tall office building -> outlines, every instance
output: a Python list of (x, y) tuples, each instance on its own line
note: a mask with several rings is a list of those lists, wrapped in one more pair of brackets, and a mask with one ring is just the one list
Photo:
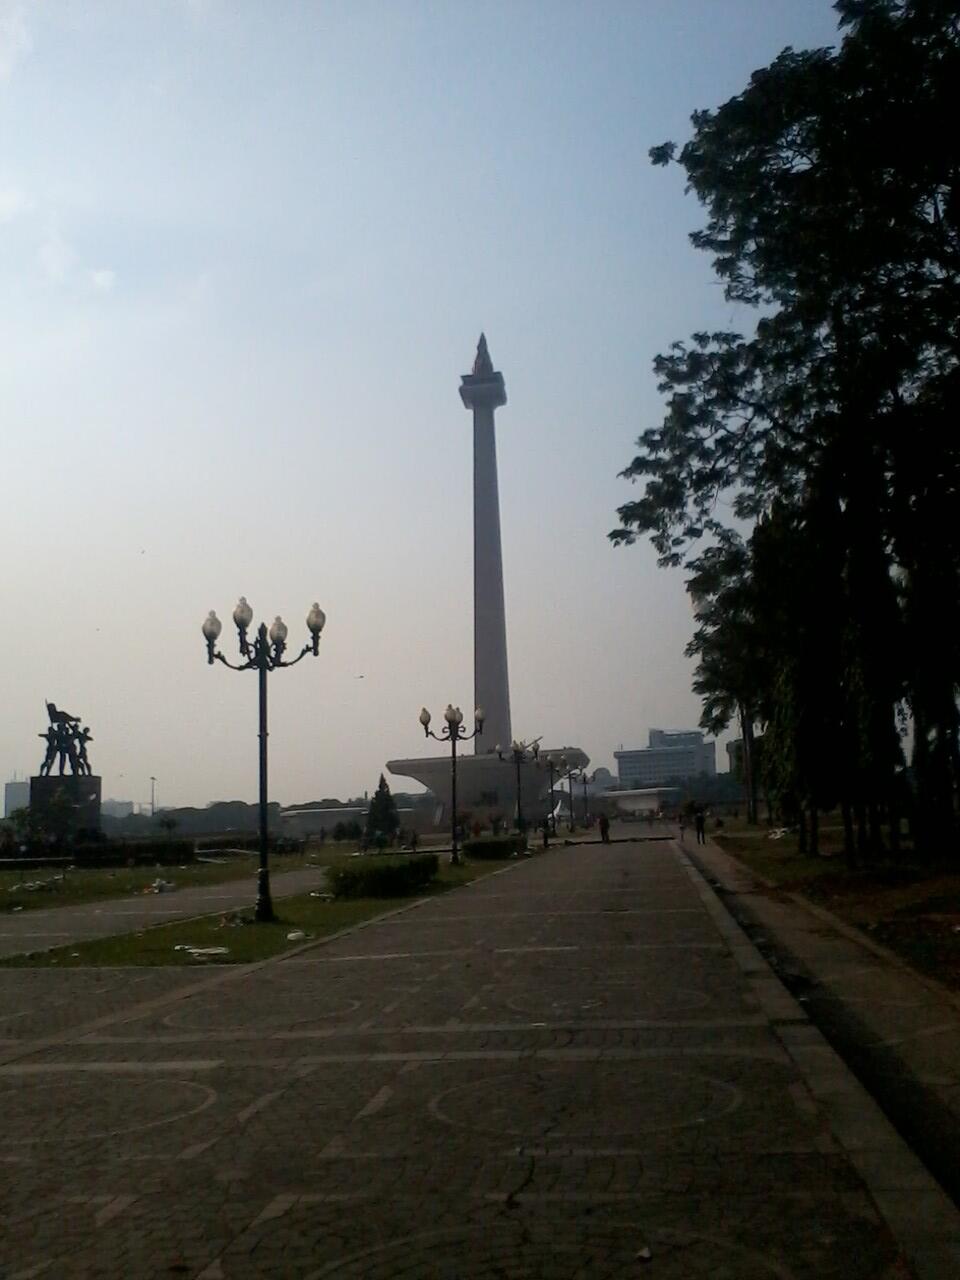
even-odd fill
[(4, 789), (4, 816), (8, 818), (17, 808), (29, 807), (30, 793), (30, 785), (29, 780), (13, 780), (6, 783)]
[(705, 741), (703, 733), (698, 731), (669, 731), (650, 729), (647, 748), (618, 750), (613, 753), (617, 762), (619, 783), (623, 787), (634, 788), (660, 785), (672, 780), (692, 778), (704, 775), (713, 777), (716, 773), (716, 745), (714, 741)]

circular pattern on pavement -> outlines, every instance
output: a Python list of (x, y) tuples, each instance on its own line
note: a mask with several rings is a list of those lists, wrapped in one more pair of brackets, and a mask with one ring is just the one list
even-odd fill
[(239, 1032), (253, 1030), (265, 1033), (280, 1029), (287, 1030), (307, 1026), (320, 1021), (346, 1017), (361, 1008), (361, 1001), (331, 993), (312, 994), (308, 990), (295, 994), (283, 992), (274, 1002), (273, 1011), (266, 1016), (260, 1011), (252, 1009), (243, 1000), (225, 999), (213, 1002), (194, 998), (185, 1001), (161, 1020), (170, 1029), (204, 1032)]
[(4, 1116), (0, 1144), (19, 1145), (76, 1142), (134, 1134), (196, 1116), (217, 1101), (217, 1090), (197, 1082), (134, 1074), (106, 1074), (98, 1072), (66, 1079), (60, 1074), (11, 1080), (0, 1093), (0, 1110)]
[(647, 1280), (794, 1280), (794, 1273), (777, 1259), (729, 1241), (684, 1231), (645, 1229), (636, 1221), (592, 1222), (581, 1217), (574, 1221), (498, 1223), (481, 1228), (469, 1226), (416, 1234), (338, 1259), (311, 1273), (306, 1280), (422, 1280), (426, 1277), (455, 1277), (465, 1280), (500, 1280), (509, 1276), (527, 1276), (545, 1280), (636, 1280), (640, 1274)]
[(626, 1014), (639, 1019), (667, 1018), (706, 1008), (711, 998), (703, 991), (663, 984), (647, 984), (634, 980), (599, 981), (591, 988), (580, 988), (576, 995), (571, 996), (571, 984), (557, 982), (555, 977), (549, 982), (505, 999), (504, 1003), (511, 1011), (527, 1015), (541, 1014), (556, 1017), (599, 1017), (612, 1008), (620, 1017)]
[(682, 1067), (666, 1071), (663, 1060), (631, 1061), (628, 1070), (600, 1065), (588, 1072), (580, 1062), (559, 1065), (537, 1071), (490, 1076), (454, 1086), (430, 1100), (427, 1107), (435, 1118), (452, 1127), (532, 1142), (601, 1139), (618, 1141), (642, 1135), (690, 1128), (718, 1120), (739, 1107), (743, 1096), (732, 1084)]

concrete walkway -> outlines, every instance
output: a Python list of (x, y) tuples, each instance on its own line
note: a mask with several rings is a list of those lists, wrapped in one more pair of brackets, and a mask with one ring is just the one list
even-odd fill
[[(151, 926), (211, 913), (252, 908), (256, 897), (256, 874), (251, 861), (251, 875), (247, 878), (203, 886), (190, 886), (165, 894), (141, 894), (86, 903), (16, 912), (0, 912), (0, 957), (46, 950), (70, 943), (134, 932)], [(296, 895), (323, 886), (323, 869), (319, 867), (287, 872), (272, 871), (271, 890), (273, 898)], [(596, 833), (580, 830), (572, 837), (562, 829), (552, 844), (600, 840)], [(449, 855), (450, 847), (430, 845), (420, 851), (436, 853), (440, 858)], [(176, 868), (159, 868), (157, 875), (177, 883)], [(652, 837), (644, 830), (642, 838), (667, 839), (665, 830), (658, 829)], [(624, 838), (623, 831), (618, 823), (617, 842)], [(530, 846), (539, 850), (539, 841)]]
[[(133, 932), (154, 925), (216, 912), (252, 908), (256, 898), (256, 875), (253, 871), (249, 877), (217, 884), (189, 886), (169, 893), (145, 894), (29, 911), (0, 913), (0, 957), (48, 949), (69, 943)], [(277, 898), (306, 892), (323, 884), (322, 867), (271, 874), (272, 895)], [(176, 883), (177, 868), (161, 868), (157, 875)]]
[(830, 913), (800, 897), (775, 891), (709, 841), (699, 848), (688, 835), (687, 848), (787, 986), (902, 1131), (907, 1134), (956, 1201), (960, 1194), (960, 997), (911, 969), (900, 959)]
[(439, 898), (412, 904), (348, 933), (262, 965), (186, 974), (176, 970), (0, 970), (0, 1090), (5, 1096), (0, 1162), (5, 1163), (0, 1272), (6, 1280), (40, 1277), (192, 1277), (196, 1280), (250, 1280), (254, 1278), (618, 1280), (809, 1280), (944, 1280), (960, 1273), (960, 1218), (674, 844), (562, 847)]

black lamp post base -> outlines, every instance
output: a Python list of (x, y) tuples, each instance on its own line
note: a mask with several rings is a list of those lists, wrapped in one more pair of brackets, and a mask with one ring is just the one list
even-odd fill
[(254, 918), (257, 923), (270, 923), (277, 922), (273, 907), (269, 881), (269, 873), (265, 868), (261, 868), (258, 873), (258, 881), (257, 898), (255, 907)]

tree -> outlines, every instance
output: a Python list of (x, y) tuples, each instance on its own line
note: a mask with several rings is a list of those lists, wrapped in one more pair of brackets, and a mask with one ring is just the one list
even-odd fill
[(749, 574), (749, 551), (738, 536), (725, 536), (719, 545), (710, 548), (688, 566), (695, 572), (687, 583), (694, 605), (698, 627), (686, 651), (688, 656), (699, 658), (692, 689), (704, 699), (700, 726), (715, 736), (727, 728), (734, 718), (738, 721), (742, 746), (743, 779), (747, 792), (747, 821), (757, 822), (757, 775), (754, 765), (754, 726), (759, 718), (764, 676), (757, 662), (761, 648), (756, 631), (759, 615)]
[[(765, 590), (755, 595), (770, 649), (748, 651), (764, 662), (770, 757), (814, 797), (821, 789), (804, 760), (824, 718), (809, 710), (824, 677), (844, 751), (841, 789), (849, 832), (856, 818), (858, 847), (877, 846), (883, 811), (897, 837), (901, 712), (908, 707), (915, 729), (914, 771), (930, 844), (936, 833), (955, 836), (960, 763), (958, 736), (960, 552), (953, 511), (960, 488), (960, 456), (951, 427), (960, 399), (960, 150), (954, 132), (944, 139), (941, 123), (956, 116), (960, 78), (960, 18), (950, 0), (841, 0), (835, 5), (847, 34), (839, 50), (785, 51), (722, 108), (693, 114), (694, 135), (679, 152), (672, 142), (652, 150), (654, 164), (680, 163), (709, 216), (691, 242), (710, 253), (728, 298), (759, 309), (753, 335), (699, 332), (653, 362), (668, 403), (663, 425), (644, 431), (625, 477), (644, 480), (644, 496), (620, 508), (615, 543), (648, 533), (666, 566), (683, 563), (705, 535), (721, 548), (732, 533), (718, 516), (717, 498), (728, 492), (735, 516), (756, 523), (779, 507), (779, 575), (798, 585), (791, 600)], [(729, 670), (715, 671), (732, 626), (719, 621), (694, 640), (706, 689), (731, 684)], [(828, 631), (825, 673), (806, 651)], [(825, 596), (829, 628), (812, 626)], [(686, 560), (696, 575), (704, 559)]]
[(75, 833), (77, 805), (64, 790), (57, 790), (52, 793), (44, 805), (33, 805), (14, 810), (11, 817), (21, 839), (29, 844), (42, 841), (60, 846), (66, 843)]
[(376, 790), (371, 800), (367, 816), (365, 833), (368, 839), (373, 840), (380, 836), (392, 841), (399, 827), (399, 819), (395, 802), (392, 796), (384, 775), (381, 773)]

